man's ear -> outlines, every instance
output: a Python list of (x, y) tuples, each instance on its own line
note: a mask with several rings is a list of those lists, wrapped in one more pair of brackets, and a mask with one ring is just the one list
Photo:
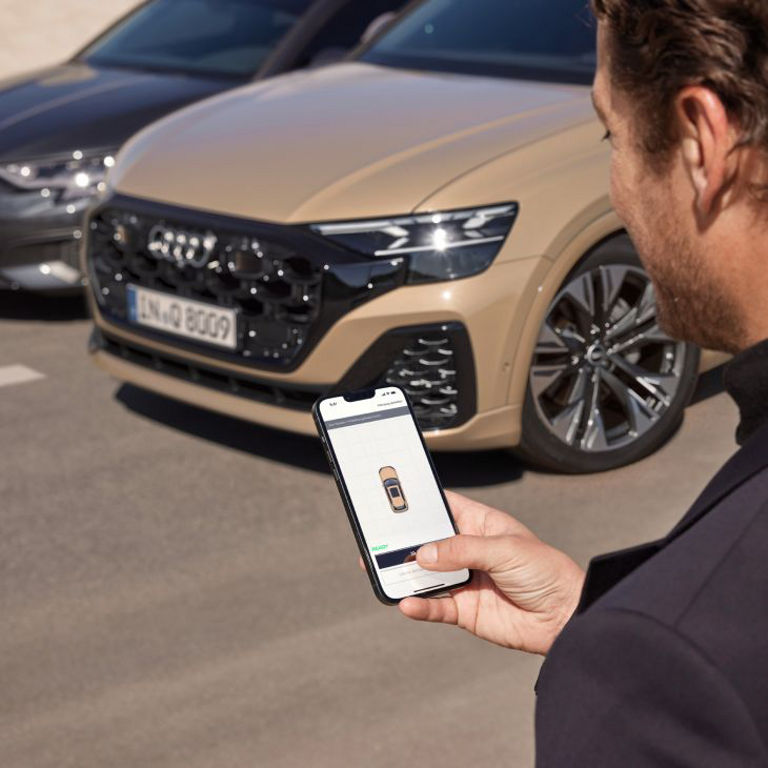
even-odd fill
[(738, 167), (738, 157), (732, 151), (735, 144), (735, 133), (722, 102), (713, 91), (703, 86), (690, 86), (680, 91), (675, 101), (675, 109), (681, 140), (681, 152), (683, 165), (692, 185), (697, 210), (704, 219), (709, 219), (720, 207), (727, 205)]

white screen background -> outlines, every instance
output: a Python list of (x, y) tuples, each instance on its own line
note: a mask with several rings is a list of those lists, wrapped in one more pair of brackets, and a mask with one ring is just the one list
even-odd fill
[[(385, 592), (389, 597), (396, 599), (443, 584), (448, 587), (466, 580), (469, 572), (434, 573), (423, 570), (414, 562), (381, 569), (376, 561), (375, 555), (407, 548), (417, 549), (421, 544), (454, 536), (454, 531), (416, 426), (410, 413), (363, 423), (333, 428), (333, 419), (402, 409), (405, 404), (404, 396), (399, 391), (395, 397), (378, 394), (389, 390), (379, 390), (376, 397), (367, 401), (348, 403), (335, 399), (336, 406), (321, 404), (321, 415), (328, 426), (328, 435), (341, 473)], [(382, 467), (394, 467), (409, 508), (405, 512), (393, 512), (378, 472)]]

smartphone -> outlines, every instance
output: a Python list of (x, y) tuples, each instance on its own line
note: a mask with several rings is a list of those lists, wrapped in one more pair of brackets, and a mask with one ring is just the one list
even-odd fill
[(472, 576), (468, 569), (451, 572), (433, 572), (422, 569), (415, 561), (415, 553), (423, 544), (451, 537), (458, 532), (433, 465), (406, 394), (399, 387), (389, 386), (364, 391), (320, 398), (314, 405), (313, 416), (376, 596), (384, 603), (392, 605), (409, 596), (433, 596), (467, 584)]

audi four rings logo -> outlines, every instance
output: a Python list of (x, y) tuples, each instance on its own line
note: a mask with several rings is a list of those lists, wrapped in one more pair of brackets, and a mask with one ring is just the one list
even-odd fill
[(149, 252), (157, 258), (161, 258), (181, 266), (203, 267), (207, 264), (217, 243), (217, 237), (210, 231), (202, 235), (179, 230), (163, 225), (156, 225), (150, 230), (147, 245)]

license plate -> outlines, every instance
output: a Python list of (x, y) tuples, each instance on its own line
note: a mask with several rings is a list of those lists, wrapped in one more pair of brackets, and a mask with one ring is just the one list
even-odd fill
[(211, 304), (180, 298), (164, 293), (128, 284), (126, 291), (129, 321), (133, 323), (178, 336), (193, 339), (229, 349), (237, 349), (237, 314), (235, 310), (221, 308)]

